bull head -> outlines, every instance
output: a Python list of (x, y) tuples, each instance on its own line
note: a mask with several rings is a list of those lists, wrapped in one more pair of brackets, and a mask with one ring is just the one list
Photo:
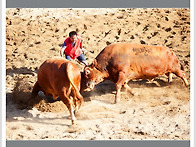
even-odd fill
[(100, 83), (101, 81), (102, 83), (104, 76), (103, 78), (103, 74), (102, 72), (98, 67), (96, 59), (90, 64), (91, 65), (85, 67), (84, 70), (83, 75), (84, 73), (84, 78), (86, 82), (86, 87), (87, 87), (92, 90), (96, 84)]

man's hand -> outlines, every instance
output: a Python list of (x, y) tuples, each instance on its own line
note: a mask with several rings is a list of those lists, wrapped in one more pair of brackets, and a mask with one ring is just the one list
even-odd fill
[(62, 47), (60, 51), (60, 56), (63, 57), (65, 47)]
[(87, 52), (87, 50), (83, 48), (82, 49), (83, 54), (86, 54)]

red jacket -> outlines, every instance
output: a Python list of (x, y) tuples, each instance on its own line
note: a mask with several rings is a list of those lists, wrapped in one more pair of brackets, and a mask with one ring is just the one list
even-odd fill
[(73, 59), (77, 58), (82, 52), (81, 48), (82, 50), (82, 39), (78, 34), (77, 36), (77, 40), (74, 47), (73, 46), (71, 40), (70, 42), (70, 37), (67, 38), (64, 42), (66, 43), (66, 47), (64, 51), (65, 55), (68, 55)]

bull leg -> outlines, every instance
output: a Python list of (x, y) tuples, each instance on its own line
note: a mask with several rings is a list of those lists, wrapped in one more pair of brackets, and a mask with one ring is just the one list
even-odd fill
[(75, 107), (74, 114), (76, 114), (77, 113), (79, 109), (77, 103), (77, 99), (74, 88), (72, 91), (73, 95), (73, 102)]
[(171, 83), (172, 81), (172, 73), (169, 73), (168, 78), (168, 82)]
[(136, 76), (137, 78), (138, 74), (134, 72), (131, 72), (129, 76), (123, 86), (127, 89), (125, 90), (128, 90), (133, 96), (138, 94), (127, 85), (129, 84), (127, 84), (130, 80), (135, 79)]
[(119, 102), (120, 100), (120, 91), (122, 87), (122, 85), (118, 84), (116, 84), (116, 91), (117, 89), (115, 97), (115, 103), (114, 101), (115, 104)]
[(38, 83), (37, 81), (34, 86), (32, 91), (31, 98), (35, 98), (37, 95), (40, 90), (41, 92), (41, 88)]
[(64, 93), (63, 94), (59, 94), (60, 97), (63, 102), (67, 107), (70, 113), (72, 125), (75, 123), (76, 118), (75, 118), (73, 106), (68, 96)]
[(168, 76), (168, 82), (171, 83), (172, 81), (172, 73), (170, 72), (165, 74)]
[(73, 97), (73, 102), (75, 107), (74, 114), (76, 114), (77, 113), (79, 109), (77, 103), (77, 99), (74, 95)]
[(115, 103), (119, 102), (120, 100), (120, 91), (122, 87), (122, 86), (126, 88), (132, 95), (137, 95), (137, 93), (135, 92), (127, 85), (128, 81), (132, 80), (133, 79), (138, 76), (138, 74), (133, 72), (127, 77), (125, 74), (126, 72), (121, 71), (120, 73), (119, 71), (119, 75), (118, 80), (116, 84), (116, 90), (117, 90), (115, 99)]
[(174, 74), (182, 79), (186, 86), (190, 85), (189, 84), (188, 81), (185, 77), (185, 73), (183, 71), (179, 70), (176, 72), (174, 72)]
[(79, 110), (81, 106), (84, 102), (83, 97), (79, 92), (78, 90), (77, 94), (78, 92), (77, 97), (78, 101), (79, 100), (78, 110)]
[(148, 83), (154, 84), (158, 86), (159, 88), (160, 86), (160, 84), (156, 81), (153, 80), (155, 79), (147, 79), (148, 81)]
[(28, 105), (31, 106), (35, 104), (36, 102), (34, 98), (36, 97), (39, 91), (43, 91), (42, 90), (39, 84), (37, 83), (39, 82), (36, 82), (33, 87), (32, 94), (31, 92), (31, 97), (28, 102)]
[(67, 91), (66, 95), (69, 97), (70, 97), (71, 93), (71, 86), (70, 86)]
[(130, 88), (126, 82), (124, 85), (124, 86), (133, 96), (136, 95), (138, 94)]
[(73, 89), (72, 91), (73, 95), (73, 100), (75, 107), (75, 109), (74, 113), (77, 113), (81, 106), (83, 102), (83, 98), (81, 94), (78, 92), (80, 91), (76, 92), (77, 91)]
[(115, 87), (116, 85), (116, 89), (115, 102), (113, 103), (118, 103), (120, 100), (120, 91), (122, 87), (122, 86), (125, 82), (126, 79), (125, 74), (124, 72), (119, 72), (118, 78), (118, 82), (117, 80)]

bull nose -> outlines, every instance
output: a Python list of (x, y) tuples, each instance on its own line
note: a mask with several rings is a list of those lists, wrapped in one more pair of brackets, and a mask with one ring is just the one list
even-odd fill
[(93, 89), (95, 84), (93, 83), (95, 82), (91, 81), (87, 83), (87, 87), (91, 89)]

